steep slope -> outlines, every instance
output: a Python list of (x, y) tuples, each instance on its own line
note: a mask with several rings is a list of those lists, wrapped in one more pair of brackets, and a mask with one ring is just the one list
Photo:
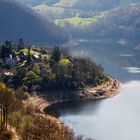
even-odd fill
[(38, 5), (42, 4), (51, 5), (58, 3), (60, 0), (17, 0), (23, 3), (28, 4), (32, 6)]
[[(31, 8), (32, 6), (34, 10), (46, 17), (50, 19), (51, 20), (69, 18), (79, 16), (79, 17), (83, 17), (87, 18), (92, 17), (93, 19), (93, 16), (97, 15), (101, 12), (105, 12), (112, 9), (127, 5), (133, 3), (140, 2), (140, 0), (69, 0), (33, 0), (18, 0), (26, 4), (30, 4)], [(36, 2), (36, 6), (35, 4)]]
[(55, 23), (59, 25), (69, 31), (73, 36), (78, 37), (76, 36), (80, 37), (93, 38), (93, 37), (100, 38), (110, 38), (119, 40), (121, 39), (132, 40), (135, 42), (139, 42), (140, 30), (140, 3), (134, 3), (136, 4), (132, 4), (114, 9), (107, 12), (102, 13), (99, 15), (92, 18), (91, 17), (87, 18), (81, 18), (77, 17), (64, 19), (55, 20)]
[(89, 27), (88, 31), (90, 31), (90, 33), (94, 35), (98, 35), (102, 37), (107, 37), (123, 38), (139, 40), (140, 32), (140, 3), (136, 3), (138, 4), (130, 4), (130, 5), (119, 8), (117, 8), (113, 10), (108, 12), (106, 16), (100, 19), (95, 23)]
[(0, 16), (1, 20), (0, 25), (0, 41), (3, 41), (7, 39), (12, 40), (16, 40), (21, 37), (25, 39), (27, 42), (34, 43), (44, 43), (53, 44), (62, 43), (68, 40), (69, 38), (69, 34), (64, 31), (63, 30), (52, 23), (51, 23), (45, 19), (40, 16), (32, 10), (13, 0), (0, 0)]
[(52, 1), (54, 4), (50, 6), (45, 3), (50, 1), (48, 0), (42, 0), (42, 3), (34, 8), (34, 10), (35, 10), (51, 19), (56, 24), (64, 28), (69, 32), (75, 37), (84, 37), (89, 38), (98, 37), (102, 38), (106, 37), (110, 37), (118, 40), (123, 39), (125, 39), (139, 41), (138, 35), (139, 37), (140, 33), (140, 4), (140, 0), (85, 0), (74, 0), (70, 1), (66, 0), (61, 0), (57, 1), (53, 0)]
[(38, 5), (43, 4), (57, 6), (64, 7), (75, 8), (88, 11), (91, 10), (96, 11), (96, 10), (100, 11), (109, 10), (117, 7), (126, 5), (131, 3), (140, 2), (140, 0), (18, 0), (21, 1), (24, 3), (34, 5)]
[(93, 11), (104, 11), (119, 7), (120, 6), (124, 6), (131, 3), (140, 2), (140, 0), (85, 0), (87, 1), (83, 0), (77, 0), (77, 1), (74, 6), (76, 8), (88, 11), (92, 10)]

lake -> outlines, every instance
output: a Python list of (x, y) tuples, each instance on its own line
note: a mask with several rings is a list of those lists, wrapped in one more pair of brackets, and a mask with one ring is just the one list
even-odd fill
[(62, 103), (54, 106), (56, 115), (73, 129), (76, 134), (81, 134), (87, 137), (90, 137), (96, 140), (140, 140), (140, 61), (139, 52), (137, 52), (132, 48), (136, 47), (132, 44), (129, 46), (123, 46), (116, 44), (109, 45), (105, 44), (83, 43), (85, 44), (80, 44), (71, 48), (72, 54), (75, 56), (82, 56), (89, 57), (97, 63), (102, 65), (106, 71), (118, 79), (122, 84), (122, 89), (119, 95), (110, 99), (102, 100), (98, 101), (74, 102)]

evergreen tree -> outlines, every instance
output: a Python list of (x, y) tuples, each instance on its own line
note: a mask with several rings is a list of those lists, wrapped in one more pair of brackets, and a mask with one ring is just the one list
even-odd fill
[(18, 41), (17, 49), (19, 50), (24, 49), (25, 45), (23, 39), (21, 37)]
[(56, 47), (54, 47), (51, 58), (53, 61), (54, 62), (58, 62), (61, 58), (61, 52), (58, 46)]
[(30, 46), (28, 50), (27, 62), (30, 63), (32, 61), (31, 48)]

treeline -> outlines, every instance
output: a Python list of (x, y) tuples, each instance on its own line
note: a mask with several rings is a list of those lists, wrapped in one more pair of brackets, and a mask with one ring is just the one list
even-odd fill
[[(84, 88), (89, 85), (95, 86), (107, 80), (107, 76), (104, 73), (103, 69), (100, 67), (99, 67), (93, 63), (88, 59), (74, 59), (72, 62), (72, 63), (67, 60), (63, 60), (67, 62), (58, 63), (60, 64), (55, 64), (47, 65), (43, 63), (36, 63), (31, 65), (27, 68), (19, 68), (15, 70), (15, 76), (14, 74), (12, 83), (15, 88), (17, 88), (24, 85), (25, 86), (27, 87), (29, 91), (33, 90), (35, 87), (36, 89), (35, 90), (40, 90), (38, 91), (45, 90), (43, 91), (50, 90), (67, 90), (71, 89), (76, 90), (74, 89)], [(67, 64), (63, 64), (65, 63), (69, 63), (69, 65)]]
[[(7, 76), (3, 74), (1, 76), (4, 82), (8, 82), (9, 86), (12, 88), (17, 89), (23, 86), (26, 91), (30, 92), (34, 90), (37, 91), (58, 90), (77, 90), (81, 88), (85, 88), (87, 86), (95, 86), (99, 84), (101, 84), (107, 80), (108, 80), (107, 75), (104, 71), (102, 67), (98, 65), (93, 62), (88, 58), (74, 58), (68, 54), (65, 50), (61, 50), (59, 47), (55, 47), (52, 49), (45, 50), (48, 51), (44, 58), (40, 58), (36, 60), (35, 60), (31, 57), (34, 57), (29, 53), (33, 50), (31, 48), (28, 52), (26, 59), (26, 63), (24, 65), (21, 63), (16, 67), (11, 70), (11, 76)], [(34, 51), (39, 52), (43, 51), (40, 49), (34, 49)]]
[(37, 91), (58, 90), (78, 90), (87, 86), (95, 86), (107, 81), (108, 77), (104, 70), (101, 66), (96, 64), (88, 58), (84, 58), (72, 57), (67, 50), (63, 48), (59, 48), (58, 46), (52, 48), (48, 47), (43, 47), (37, 48), (34, 46), (28, 46), (24, 43), (23, 39), (20, 39), (17, 44), (13, 44), (12, 42), (8, 41), (1, 45), (0, 54), (0, 68), (1, 72), (0, 75), (1, 81), (7, 83), (11, 89), (16, 90), (22, 87), (23, 87), (24, 91), (27, 92)]
[(110, 38), (119, 40), (120, 39), (133, 40), (136, 42), (140, 41), (139, 40), (140, 31), (140, 23), (138, 19), (138, 18), (140, 15), (140, 4), (138, 3), (135, 4), (126, 6), (119, 8), (114, 9), (106, 13), (103, 17), (92, 23), (87, 26), (83, 27), (84, 28), (76, 27), (72, 26), (71, 24), (66, 21), (63, 21), (62, 24), (64, 28), (70, 32), (74, 36), (80, 35), (81, 37), (90, 38)]

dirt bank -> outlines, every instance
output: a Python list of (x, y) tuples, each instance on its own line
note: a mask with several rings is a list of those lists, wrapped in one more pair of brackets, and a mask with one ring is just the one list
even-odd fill
[(43, 109), (44, 110), (47, 107), (53, 104), (61, 102), (74, 101), (93, 100), (97, 100), (101, 99), (110, 98), (115, 96), (119, 94), (121, 87), (119, 81), (113, 78), (110, 78), (108, 82), (102, 84), (95, 87), (87, 87), (84, 89), (79, 90), (75, 91), (63, 91), (47, 92), (47, 94), (43, 93), (35, 96), (30, 97), (30, 101), (35, 107), (35, 111), (38, 113), (44, 113)]

